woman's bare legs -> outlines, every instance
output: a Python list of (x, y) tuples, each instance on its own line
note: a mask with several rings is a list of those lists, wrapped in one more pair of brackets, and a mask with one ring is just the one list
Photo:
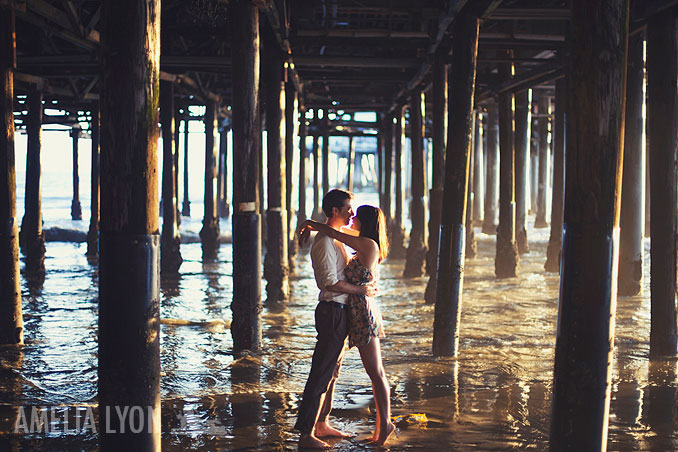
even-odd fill
[[(377, 422), (375, 430), (372, 435), (365, 439), (366, 441), (371, 442), (376, 442), (378, 438), (380, 429), (378, 428), (380, 427), (379, 422)], [(375, 403), (377, 413), (377, 420), (380, 418), (380, 405)], [(373, 394), (375, 393), (374, 384), (372, 383)]]
[(360, 347), (359, 350), (362, 362), (365, 369), (372, 382), (374, 396), (377, 409), (377, 425), (375, 433), (376, 439), (375, 444), (384, 444), (395, 428), (390, 419), (391, 415), (390, 408), (390, 389), (383, 366), (379, 338), (375, 336), (369, 343)]

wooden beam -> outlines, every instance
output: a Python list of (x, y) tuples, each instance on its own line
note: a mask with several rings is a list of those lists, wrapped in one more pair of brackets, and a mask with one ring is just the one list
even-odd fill
[(335, 67), (374, 68), (386, 68), (415, 67), (419, 64), (419, 60), (415, 58), (384, 58), (362, 57), (341, 57), (304, 55), (295, 57), (295, 64), (300, 67), (317, 66)]
[(570, 10), (566, 8), (550, 8), (498, 8), (485, 18), (491, 20), (570, 20)]
[(428, 32), (416, 31), (395, 31), (380, 29), (323, 29), (321, 30), (297, 30), (294, 36), (301, 37), (312, 37), (317, 38), (324, 37), (352, 39), (353, 38), (377, 38), (400, 39), (430, 39)]

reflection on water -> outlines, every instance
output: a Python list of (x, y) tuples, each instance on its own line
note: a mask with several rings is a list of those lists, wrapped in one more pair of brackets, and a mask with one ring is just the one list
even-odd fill
[[(459, 359), (430, 357), (433, 308), (422, 300), (427, 279), (401, 279), (403, 261), (386, 262), (381, 272), (380, 298), (387, 335), (382, 344), (385, 364), (392, 391), (392, 414), (399, 417), (399, 437), (391, 441), (391, 450), (543, 450), (547, 448), (558, 287), (557, 276), (542, 272), (548, 230), (529, 230), (531, 253), (521, 257), (521, 277), (497, 282), (493, 277), (494, 238), (478, 233), (479, 256), (466, 265)], [(200, 243), (182, 245), (183, 264), (180, 275), (161, 280), (162, 429), (163, 451), (268, 450), (296, 450), (296, 435), (291, 431), (310, 364), (315, 338), (313, 314), (317, 292), (306, 250), (298, 256), (297, 272), (291, 279), (291, 300), (283, 306), (263, 307), (264, 337), (261, 353), (233, 357), (230, 332), (232, 280), (232, 247), (222, 244), (217, 261), (203, 263)], [(97, 450), (97, 435), (91, 432), (12, 433), (23, 407), (45, 406), (76, 413), (88, 406), (96, 411), (97, 270), (85, 260), (86, 244), (47, 243), (46, 278), (38, 283), (22, 280), (26, 345), (20, 349), (0, 347), (0, 450)], [(649, 316), (649, 274), (640, 297), (619, 298), (608, 450), (673, 451), (678, 445), (676, 402), (677, 361), (648, 362)], [(363, 450), (366, 446), (358, 440), (373, 430), (375, 413), (370, 384), (356, 350), (348, 351), (336, 390), (334, 416), (337, 427), (355, 433), (354, 439), (333, 442), (337, 450)]]

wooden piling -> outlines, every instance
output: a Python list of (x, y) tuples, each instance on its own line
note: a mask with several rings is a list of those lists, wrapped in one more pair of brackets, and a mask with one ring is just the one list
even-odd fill
[(285, 95), (284, 72), (282, 54), (272, 40), (266, 42), (264, 56), (263, 64), (265, 68), (262, 87), (265, 91), (264, 95), (266, 99), (267, 159), (267, 207), (266, 218), (267, 228), (266, 255), (264, 261), (264, 277), (266, 281), (267, 303), (278, 303), (286, 300), (289, 295), (289, 268), (286, 195), (286, 153), (284, 149), (286, 128), (283, 108), (285, 104)]
[(355, 156), (355, 152), (353, 136), (348, 136), (347, 169), (347, 191), (352, 192), (354, 188), (354, 183), (353, 179), (354, 173), (354, 169), (356, 165)]
[(424, 199), (426, 174), (423, 142), (424, 136), (424, 99), (423, 92), (419, 91), (412, 94), (410, 105), (411, 155), (411, 194), (410, 215), (412, 224), (406, 256), (406, 263), (403, 275), (407, 277), (418, 277), (424, 275), (424, 268), (426, 251), (425, 238), (425, 212)]
[(301, 225), (307, 218), (306, 209), (307, 200), (306, 199), (307, 175), (307, 169), (308, 152), (306, 144), (307, 125), (305, 116), (306, 110), (304, 106), (300, 104), (299, 109), (299, 192), (298, 190), (299, 200), (297, 214), (297, 225)]
[(175, 202), (176, 208), (176, 212), (175, 216), (178, 227), (181, 225), (181, 212), (179, 206), (179, 196), (178, 192), (179, 186), (179, 160), (180, 126), (179, 112), (175, 104), (174, 115), (174, 131), (175, 131), (173, 139), (175, 152), (174, 155), (174, 169), (175, 181), (174, 183), (176, 199)]
[(484, 217), (482, 227), (482, 232), (486, 234), (493, 235), (497, 234), (497, 225), (496, 221), (498, 202), (498, 181), (499, 135), (497, 102), (491, 101), (487, 105), (487, 139), (485, 152), (486, 160), (486, 185), (484, 205)]
[(80, 127), (74, 127), (71, 129), (72, 145), (72, 165), (73, 173), (72, 171), (73, 183), (73, 195), (71, 207), (71, 216), (72, 220), (82, 220), (82, 211), (79, 196), (79, 171), (78, 166), (79, 144), (79, 140), (81, 133)]
[(529, 252), (529, 247), (526, 228), (527, 228), (528, 196), (529, 173), (528, 173), (530, 153), (529, 147), (531, 131), (531, 122), (530, 93), (526, 90), (516, 94), (515, 98), (516, 102), (515, 117), (515, 182), (516, 204), (516, 241), (519, 253), (524, 254)]
[(379, 202), (379, 207), (383, 210), (384, 202), (383, 180), (384, 178), (384, 138), (383, 117), (383, 113), (377, 111), (377, 142), (375, 156), (376, 168), (377, 190)]
[(473, 193), (474, 177), (474, 162), (476, 151), (476, 130), (478, 121), (475, 112), (472, 114), (471, 127), (471, 138), (469, 162), (469, 171), (466, 195), (467, 199), (466, 203), (465, 228), (466, 241), (465, 248), (465, 258), (475, 258), (477, 254), (477, 242), (473, 227), (473, 218), (474, 200), (475, 194)]
[[(495, 274), (497, 278), (505, 278), (518, 276), (519, 256), (515, 236), (516, 226), (515, 177), (515, 153), (513, 107), (513, 94), (508, 92), (501, 92), (498, 97), (500, 151), (499, 210), (499, 224), (497, 230), (495, 268)], [(500, 73), (505, 81), (511, 77), (511, 67), (504, 63), (500, 68)]]
[(470, 151), (474, 97), (479, 22), (476, 16), (463, 15), (455, 21), (453, 33), (453, 51), (449, 75), (448, 129), (444, 192), (440, 231), (439, 254), (432, 351), (435, 356), (457, 356), (458, 352), (465, 250), (465, 222), (468, 178), (470, 169)]
[(382, 210), (385, 216), (386, 225), (392, 225), (392, 186), (393, 164), (393, 116), (390, 114), (386, 114), (383, 125), (384, 131), (384, 161), (383, 165), (384, 171), (384, 175), (382, 187), (384, 194), (384, 201), (382, 206)]
[(550, 236), (547, 251), (547, 257), (544, 271), (556, 273), (560, 272), (563, 225), (564, 169), (564, 164), (567, 127), (566, 115), (567, 101), (567, 82), (564, 77), (556, 81), (556, 96), (555, 117), (552, 123), (554, 152), (551, 212)]
[(538, 131), (539, 149), (538, 181), (537, 198), (537, 207), (535, 221), (535, 228), (545, 228), (549, 226), (546, 220), (546, 201), (550, 163), (550, 155), (548, 141), (549, 126), (550, 118), (546, 115), (550, 115), (550, 102), (549, 98), (542, 94), (538, 101), (538, 113), (541, 117), (539, 121)]
[[(532, 116), (531, 123), (530, 152), (530, 205), (529, 214), (536, 214), (537, 210), (537, 199), (539, 172), (539, 148), (538, 144), (539, 142), (538, 138), (539, 120)], [(531, 111), (534, 112), (537, 110), (537, 104), (533, 101)], [(533, 98), (534, 100), (534, 90), (533, 92)]]
[[(100, 425), (111, 427), (99, 432), (100, 451), (104, 452), (125, 450), (146, 451), (161, 451), (159, 311), (158, 158), (157, 154), (160, 59), (160, 0), (108, 0), (103, 2), (101, 29), (101, 216), (99, 284), (98, 393)], [(122, 433), (122, 422), (114, 408), (142, 406), (145, 422), (143, 431), (135, 434), (128, 428)]]
[(550, 449), (554, 451), (605, 451), (606, 447), (614, 340), (619, 224), (620, 190), (623, 148), (625, 81), (629, 11), (629, 0), (603, 0), (593, 3), (587, 0), (572, 0), (568, 65), (566, 181), (565, 190), (563, 249), (550, 430)]
[(208, 100), (207, 102), (204, 122), (205, 126), (206, 149), (205, 154), (205, 172), (204, 195), (204, 215), (200, 235), (203, 254), (203, 258), (210, 259), (215, 259), (217, 255), (219, 244), (219, 222), (218, 218), (216, 192), (217, 158), (216, 139), (217, 129), (216, 112), (217, 106), (215, 100)]
[(219, 218), (228, 218), (230, 215), (230, 207), (228, 201), (228, 186), (227, 182), (228, 162), (228, 134), (231, 127), (223, 126), (219, 132), (219, 148), (218, 171), (218, 179), (217, 184), (218, 190), (218, 194), (217, 198), (218, 202), (218, 212)]
[(329, 160), (330, 150), (329, 141), (330, 137), (329, 132), (329, 125), (327, 115), (327, 111), (324, 111), (323, 119), (321, 124), (323, 137), (322, 156), (322, 190), (323, 196), (329, 192)]
[(190, 217), (190, 208), (189, 185), (189, 120), (187, 117), (184, 121), (184, 154), (183, 177), (183, 195), (182, 212), (182, 216)]
[(313, 194), (314, 206), (312, 214), (312, 219), (320, 221), (324, 219), (324, 215), (321, 208), (320, 185), (320, 162), (319, 135), (315, 134), (313, 137), (312, 149), (313, 155)]
[(426, 256), (426, 272), (429, 278), (425, 291), (425, 302), (431, 304), (435, 303), (435, 295), (438, 254), (438, 242), (442, 208), (442, 198), (445, 170), (444, 166), (445, 156), (445, 109), (447, 105), (447, 69), (442, 52), (437, 52), (435, 58), (432, 73), (433, 82), (430, 96), (432, 100), (432, 186), (429, 192), (428, 250)]
[(484, 216), (485, 185), (484, 160), (485, 149), (484, 144), (483, 114), (479, 111), (475, 120), (474, 158), (473, 177), (473, 186), (474, 200), (472, 220), (474, 224), (482, 224)]
[(251, 0), (237, 0), (231, 3), (232, 31), (233, 127), (233, 162), (234, 166), (233, 193), (233, 300), (231, 306), (233, 313), (231, 328), (235, 353), (246, 349), (254, 350), (259, 348), (262, 336), (261, 319), (261, 221), (259, 213), (259, 163), (260, 157), (259, 88), (259, 18), (257, 5)]
[(288, 243), (288, 266), (290, 274), (294, 271), (295, 263), (295, 256), (297, 252), (297, 242), (292, 221), (296, 214), (292, 197), (294, 189), (293, 176), (292, 171), (295, 164), (295, 154), (298, 132), (298, 98), (294, 85), (291, 81), (287, 81), (285, 85), (285, 136), (285, 140), (284, 144), (285, 150), (285, 203), (287, 211), (286, 226), (286, 236)]
[[(645, 214), (644, 237), (651, 237), (651, 211), (650, 207), (651, 199), (650, 167), (650, 163), (649, 126), (648, 128), (648, 133), (646, 133), (645, 142), (646, 140), (645, 165)], [(646, 105), (648, 104), (647, 93), (645, 99)], [(647, 85), (647, 78), (645, 84)]]
[(100, 119), (99, 106), (95, 105), (91, 110), (92, 119), (90, 124), (91, 130), (91, 210), (89, 229), (87, 235), (87, 250), (86, 255), (91, 259), (98, 259), (98, 240), (100, 212), (99, 204), (100, 198), (100, 185), (99, 180), (100, 168)]
[(406, 253), (404, 232), (402, 219), (403, 213), (402, 152), (403, 142), (405, 138), (404, 117), (404, 107), (399, 107), (396, 111), (396, 120), (394, 124), (395, 166), (394, 170), (395, 202), (395, 214), (390, 228), (390, 240), (391, 244), (390, 251), (390, 257), (400, 259), (404, 258)]
[(19, 235), (19, 242), (22, 253), (26, 256), (26, 265), (24, 271), (26, 275), (39, 276), (44, 273), (45, 241), (42, 226), (41, 199), (41, 131), (43, 116), (42, 92), (34, 88), (29, 94), (26, 101), (28, 105), (27, 134), (26, 178), (24, 203), (25, 207)]
[(0, 3), (0, 96), (0, 117), (5, 133), (0, 134), (0, 226), (0, 287), (0, 344), (23, 344), (23, 324), (18, 255), (19, 251), (18, 230), (16, 215), (16, 197), (13, 106), (14, 96), (13, 88), (14, 72), (16, 65), (15, 21), (13, 8), (6, 3)]
[(629, 52), (627, 72), (626, 111), (621, 207), (620, 222), (620, 246), (618, 286), (620, 295), (626, 296), (637, 295), (641, 292), (643, 252), (643, 235), (645, 208), (645, 154), (642, 147), (643, 133), (645, 125), (642, 113), (644, 101), (643, 90), (644, 67), (643, 56), (643, 45), (644, 33), (639, 33), (629, 38)]
[(678, 352), (677, 314), (676, 310), (677, 272), (678, 203), (677, 194), (678, 137), (676, 133), (678, 125), (678, 21), (674, 9), (657, 15), (649, 20), (647, 30), (648, 130), (649, 134), (651, 209), (651, 312), (650, 357), (675, 356)]
[(175, 184), (174, 164), (176, 151), (174, 145), (175, 128), (174, 119), (174, 86), (172, 82), (160, 81), (160, 121), (162, 129), (163, 153), (162, 184), (163, 221), (161, 239), (161, 273), (176, 274), (182, 262), (180, 247), (181, 239), (176, 219), (177, 205), (177, 196)]

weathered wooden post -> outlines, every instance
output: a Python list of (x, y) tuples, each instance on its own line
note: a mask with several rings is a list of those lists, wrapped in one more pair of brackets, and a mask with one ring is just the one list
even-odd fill
[(445, 109), (447, 105), (447, 70), (442, 52), (436, 52), (432, 73), (433, 82), (431, 91), (432, 109), (432, 186), (429, 192), (429, 219), (428, 250), (426, 256), (426, 273), (430, 276), (425, 291), (425, 301), (430, 304), (435, 303), (435, 292), (437, 281), (438, 242), (442, 209), (442, 199), (445, 171), (445, 134), (446, 130), (445, 123)]
[(645, 208), (644, 178), (645, 174), (645, 157), (642, 146), (645, 125), (642, 113), (644, 101), (643, 94), (644, 65), (643, 58), (643, 33), (639, 33), (629, 38), (629, 53), (627, 73), (626, 109), (625, 128), (624, 152), (620, 225), (620, 246), (618, 286), (620, 296), (636, 295), (641, 292), (643, 252), (643, 235)]
[[(534, 114), (531, 119), (530, 153), (530, 205), (529, 214), (536, 214), (537, 210), (537, 200), (539, 171), (539, 141), (538, 136), (539, 120)], [(532, 102), (531, 112), (538, 112), (536, 103)], [(535, 92), (533, 89), (533, 100)]]
[(306, 110), (304, 106), (300, 104), (299, 109), (299, 154), (300, 158), (299, 163), (299, 189), (298, 193), (299, 197), (299, 205), (297, 213), (297, 225), (301, 225), (307, 218), (306, 211), (306, 206), (307, 202), (306, 198), (307, 176), (307, 172), (306, 168), (308, 157), (308, 152), (306, 144), (307, 125), (305, 116), (306, 114)]
[(651, 312), (650, 357), (675, 356), (678, 351), (677, 314), (676, 310), (677, 270), (678, 205), (677, 192), (678, 137), (676, 133), (678, 125), (678, 22), (674, 11), (666, 11), (651, 18), (647, 26), (648, 129), (650, 141), (651, 235)]
[(526, 90), (516, 94), (515, 98), (516, 102), (515, 119), (515, 171), (516, 205), (516, 241), (519, 253), (522, 254), (529, 252), (529, 247), (526, 228), (527, 224), (529, 172), (528, 174), (530, 152), (529, 146), (531, 131), (530, 92)]
[(288, 242), (288, 267), (290, 273), (294, 271), (294, 257), (297, 252), (297, 244), (292, 223), (292, 219), (296, 214), (292, 197), (294, 188), (292, 171), (294, 165), (296, 145), (298, 133), (298, 99), (296, 90), (292, 82), (288, 81), (285, 85), (285, 135), (285, 200), (287, 212), (286, 225), (286, 238)]
[(445, 164), (445, 181), (443, 199), (445, 208), (442, 212), (440, 231), (438, 268), (432, 352), (436, 356), (457, 356), (460, 324), (465, 250), (465, 223), (468, 177), (470, 169), (470, 151), (474, 97), (479, 20), (476, 16), (464, 15), (456, 18), (453, 33), (453, 51), (449, 75), (448, 122), (447, 152)]
[(376, 174), (377, 190), (379, 202), (379, 207), (383, 209), (384, 203), (383, 181), (384, 177), (383, 170), (384, 172), (384, 139), (383, 116), (382, 112), (377, 112), (377, 143), (375, 156), (376, 166)]
[(236, 0), (231, 4), (232, 24), (233, 136), (234, 175), (233, 182), (233, 277), (234, 283), (232, 304), (233, 318), (231, 329), (235, 351), (259, 349), (261, 339), (261, 224), (258, 205), (260, 144), (259, 117), (259, 21), (258, 8), (252, 0)]
[(546, 95), (542, 94), (539, 99), (538, 104), (538, 113), (540, 117), (538, 129), (539, 149), (539, 168), (537, 196), (537, 208), (535, 220), (535, 228), (545, 228), (549, 226), (546, 220), (546, 201), (548, 181), (548, 174), (550, 166), (550, 156), (548, 140), (549, 127), (550, 117), (550, 100)]
[(566, 180), (561, 278), (550, 429), (550, 449), (556, 451), (589, 450), (605, 451), (606, 447), (614, 339), (620, 200), (618, 193), (622, 167), (625, 85), (629, 8), (629, 0), (603, 0), (593, 3), (587, 0), (573, 0), (570, 27), (570, 50), (568, 67)]
[(551, 211), (551, 225), (550, 236), (547, 251), (547, 258), (544, 271), (556, 273), (560, 271), (563, 225), (564, 170), (564, 166), (566, 150), (567, 116), (567, 81), (565, 77), (556, 81), (556, 94), (555, 117), (552, 123), (554, 155), (553, 164), (553, 177)]
[(329, 131), (329, 124), (327, 116), (327, 112), (325, 110), (321, 124), (322, 132), (323, 136), (322, 159), (322, 196), (328, 193), (329, 189), (329, 159), (330, 151), (329, 140), (330, 136)]
[(493, 235), (497, 234), (497, 225), (496, 221), (498, 201), (498, 175), (499, 139), (499, 131), (497, 103), (492, 99), (487, 105), (487, 138), (485, 154), (486, 158), (486, 185), (484, 205), (484, 217), (482, 227), (482, 233)]
[[(184, 154), (183, 177), (183, 193), (182, 216), (190, 217), (189, 181), (189, 125), (190, 123), (188, 117), (187, 117), (184, 121)], [(186, 114), (188, 115), (188, 111), (186, 109)]]
[(183, 260), (181, 256), (180, 247), (181, 239), (176, 219), (177, 203), (177, 197), (175, 183), (174, 165), (175, 157), (174, 137), (175, 133), (174, 114), (174, 86), (172, 82), (160, 81), (160, 118), (163, 146), (162, 191), (163, 215), (163, 221), (161, 239), (161, 272), (172, 274), (177, 272)]
[(26, 257), (26, 264), (25, 271), (37, 276), (44, 273), (45, 242), (42, 227), (41, 198), (41, 131), (43, 114), (42, 93), (34, 88), (29, 94), (26, 101), (28, 105), (27, 134), (26, 181), (25, 190), (25, 208), (19, 235), (19, 240), (21, 251)]
[[(645, 167), (646, 165), (645, 180), (645, 216), (644, 233), (644, 237), (651, 237), (651, 210), (650, 206), (651, 200), (650, 165), (650, 153), (649, 151), (650, 147), (649, 143), (650, 139), (649, 137), (649, 133), (646, 133), (645, 142), (646, 140)], [(647, 106), (648, 102), (647, 95), (646, 93), (645, 101)]]
[[(159, 291), (158, 179), (157, 164), (159, 78), (160, 66), (160, 0), (108, 0), (103, 2), (101, 32), (101, 215), (99, 284), (98, 391), (100, 425), (108, 426), (99, 433), (101, 452), (124, 450), (161, 451)], [(125, 423), (116, 413), (116, 408), (128, 407), (130, 415)], [(140, 422), (145, 426), (140, 433), (134, 433), (130, 427)]]
[(484, 216), (485, 185), (484, 162), (484, 153), (485, 155), (484, 143), (483, 114), (479, 111), (476, 116), (475, 123), (474, 157), (473, 176), (473, 187), (474, 199), (472, 220), (476, 224), (482, 224)]
[(91, 114), (92, 118), (90, 127), (91, 131), (91, 210), (89, 229), (87, 235), (87, 250), (86, 255), (92, 259), (98, 259), (98, 242), (99, 226), (100, 210), (99, 206), (100, 190), (99, 176), (100, 172), (100, 119), (99, 106), (97, 105), (91, 109)]
[(412, 223), (409, 244), (406, 255), (406, 263), (403, 275), (407, 277), (418, 277), (423, 275), (426, 251), (425, 238), (425, 208), (424, 204), (425, 182), (426, 178), (425, 171), (423, 139), (424, 135), (424, 126), (423, 122), (424, 112), (424, 97), (422, 91), (415, 91), (412, 95), (410, 107), (411, 153), (411, 193), (412, 199), (410, 207), (410, 215)]
[[(515, 192), (515, 157), (513, 107), (513, 93), (501, 92), (498, 97), (500, 148), (500, 165), (499, 224), (497, 230), (495, 267), (495, 274), (497, 278), (504, 278), (517, 276), (519, 269), (519, 256), (515, 236), (516, 213)], [(504, 64), (499, 67), (503, 80), (508, 80), (511, 76), (511, 69), (509, 65)]]
[(385, 216), (386, 225), (392, 225), (392, 185), (393, 163), (393, 118), (392, 114), (386, 114), (383, 124), (384, 142), (384, 163), (383, 161), (384, 175), (382, 187), (384, 195), (384, 201), (382, 206), (382, 210)]
[(402, 148), (405, 137), (404, 116), (404, 107), (398, 107), (396, 111), (396, 120), (394, 124), (395, 157), (395, 166), (394, 171), (395, 179), (394, 183), (395, 187), (395, 214), (390, 228), (391, 240), (390, 256), (394, 258), (401, 259), (405, 257), (406, 250), (404, 240), (405, 240), (402, 220), (403, 214), (402, 154)]
[(313, 196), (314, 206), (311, 218), (320, 221), (323, 217), (321, 206), (320, 185), (320, 162), (319, 135), (316, 133), (313, 137), (312, 149), (313, 155)]
[(352, 179), (354, 186), (358, 187), (363, 188), (364, 186), (362, 182), (363, 178), (362, 162), (365, 157), (364, 153), (355, 153), (355, 137), (351, 136), (351, 142), (349, 143), (353, 148), (353, 169), (352, 173), (353, 175)]
[(347, 190), (352, 193), (354, 184), (353, 178), (354, 174), (353, 175), (353, 170), (356, 164), (355, 158), (355, 154), (354, 141), (352, 136), (349, 136), (348, 139), (347, 168)]
[(285, 116), (282, 109), (285, 104), (284, 68), (282, 54), (278, 48), (272, 44), (264, 46), (264, 80), (262, 86), (265, 91), (266, 105), (267, 155), (267, 175), (268, 203), (266, 215), (267, 221), (267, 239), (266, 255), (264, 261), (264, 276), (266, 280), (267, 303), (277, 303), (286, 300), (289, 294), (289, 269), (286, 196), (286, 166), (284, 145), (286, 140), (285, 135)]
[(475, 258), (477, 254), (477, 243), (473, 227), (473, 214), (474, 194), (472, 190), (474, 183), (474, 162), (476, 150), (476, 134), (475, 130), (477, 126), (477, 116), (474, 111), (472, 115), (471, 128), (471, 139), (469, 161), (469, 171), (466, 195), (467, 199), (466, 204), (467, 208), (465, 218), (465, 231), (466, 237), (465, 254), (465, 258)]
[(16, 66), (14, 9), (6, 2), (0, 4), (0, 93), (2, 97), (0, 104), (0, 119), (3, 124), (2, 128), (5, 132), (0, 135), (0, 305), (0, 344), (23, 344), (23, 324), (18, 255), (19, 251), (18, 230), (16, 215), (16, 196), (13, 105), (14, 97), (13, 87), (14, 71)]
[(73, 127), (70, 134), (72, 138), (72, 147), (73, 163), (72, 167), (73, 171), (73, 197), (71, 207), (71, 216), (72, 220), (82, 220), (82, 212), (79, 197), (79, 176), (78, 161), (79, 147), (78, 147), (81, 131), (80, 127)]
[(217, 184), (218, 190), (218, 214), (220, 218), (228, 218), (230, 215), (230, 207), (228, 201), (228, 187), (227, 183), (228, 161), (228, 135), (230, 128), (229, 126), (224, 126), (219, 130), (220, 141), (219, 148), (218, 171), (218, 180)]
[(219, 244), (219, 225), (217, 209), (216, 188), (217, 157), (216, 140), (217, 129), (216, 114), (217, 105), (213, 99), (207, 101), (204, 123), (205, 127), (206, 150), (205, 157), (204, 211), (202, 226), (200, 233), (203, 255), (207, 259), (214, 259), (217, 255)]
[(180, 135), (180, 114), (178, 109), (175, 104), (174, 115), (174, 131), (175, 131), (173, 139), (175, 152), (174, 157), (174, 173), (175, 179), (174, 183), (176, 200), (175, 199), (176, 212), (175, 216), (178, 227), (181, 225), (181, 212), (179, 206), (179, 196), (178, 192), (179, 186), (179, 157)]

